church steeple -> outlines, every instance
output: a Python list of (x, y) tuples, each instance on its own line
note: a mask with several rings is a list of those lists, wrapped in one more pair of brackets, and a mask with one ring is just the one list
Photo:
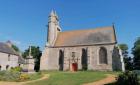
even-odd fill
[(57, 37), (58, 33), (59, 31), (60, 33), (61, 29), (59, 25), (59, 21), (58, 17), (56, 13), (56, 11), (52, 10), (49, 17), (48, 28), (48, 33), (47, 42), (47, 46), (54, 46), (55, 41)]
[(55, 16), (55, 13), (53, 9), (50, 14), (50, 16)]
[(52, 10), (49, 16), (49, 22), (54, 22), (54, 23), (58, 22), (58, 18), (55, 11), (53, 10)]

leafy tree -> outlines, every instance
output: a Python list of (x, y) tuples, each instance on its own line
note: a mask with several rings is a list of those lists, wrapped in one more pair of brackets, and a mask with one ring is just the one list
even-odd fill
[(134, 47), (132, 49), (132, 53), (134, 56), (133, 60), (134, 64), (134, 69), (136, 70), (140, 70), (140, 37), (138, 37), (134, 44)]
[(118, 79), (117, 77), (116, 81), (117, 79), (116, 84), (110, 84), (113, 85), (140, 85), (138, 76), (135, 72), (129, 71), (127, 71), (121, 74), (119, 74)]
[(122, 50), (122, 54), (124, 57), (125, 69), (128, 70), (132, 70), (133, 68), (133, 64), (132, 59), (133, 58), (129, 57), (128, 52), (128, 48), (127, 44), (119, 44), (120, 49)]
[[(40, 58), (42, 54), (39, 47), (33, 46), (31, 46), (31, 54), (35, 60), (35, 65), (34, 69), (35, 71), (39, 71), (40, 67)], [(24, 53), (23, 52), (23, 57), (26, 58), (29, 56), (29, 49), (30, 48), (26, 49)]]
[(120, 49), (122, 50), (122, 54), (125, 56), (128, 56), (128, 48), (127, 44), (119, 44)]
[(18, 47), (16, 45), (12, 44), (12, 48), (17, 52), (19, 52), (20, 51)]

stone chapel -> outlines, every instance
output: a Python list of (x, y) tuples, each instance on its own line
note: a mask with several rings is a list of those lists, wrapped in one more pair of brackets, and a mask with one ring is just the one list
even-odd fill
[(52, 11), (50, 14), (48, 24), (48, 31), (47, 42), (44, 51), (43, 51), (40, 63), (40, 70), (58, 70), (62, 71), (77, 70), (89, 70), (108, 71), (120, 70), (124, 71), (125, 70), (124, 67), (123, 57), (121, 53), (121, 51), (117, 45), (117, 39), (116, 37), (114, 25), (112, 26), (95, 28), (91, 29), (80, 30), (76, 30), (63, 32), (59, 24), (59, 20), (57, 15), (55, 11)]

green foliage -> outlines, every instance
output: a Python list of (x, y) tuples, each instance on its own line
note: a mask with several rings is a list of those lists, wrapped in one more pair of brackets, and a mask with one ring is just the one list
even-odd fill
[(12, 45), (12, 48), (17, 52), (19, 52), (20, 51), (18, 47), (16, 45)]
[(0, 81), (18, 81), (19, 80), (20, 72), (10, 71), (0, 71)]
[(14, 70), (10, 71), (12, 70), (8, 71), (0, 71), (0, 81), (15, 81), (22, 82), (23, 81), (34, 80), (42, 77), (42, 74), (40, 72), (38, 73), (31, 74), (23, 73), (16, 71), (12, 71)]
[(119, 46), (122, 51), (122, 53), (124, 57), (125, 69), (128, 70), (133, 70), (133, 65), (132, 58), (128, 56), (128, 48), (127, 44), (119, 44)]
[(137, 74), (133, 72), (127, 71), (124, 73), (119, 75), (117, 79), (116, 85), (139, 85), (139, 82)]
[(127, 53), (128, 48), (127, 44), (119, 44), (120, 49), (125, 53)]
[[(41, 52), (39, 47), (33, 46), (31, 46), (31, 55), (34, 57), (35, 61), (35, 71), (37, 71), (38, 72), (40, 68), (40, 58), (42, 54), (42, 52)], [(23, 52), (23, 57), (26, 58), (29, 56), (29, 49), (30, 48), (26, 49), (24, 53)]]
[(125, 69), (128, 70), (132, 71), (133, 69), (133, 65), (132, 58), (130, 57), (124, 57)]
[(9, 70), (12, 71), (21, 72), (22, 70), (22, 68), (18, 66), (17, 67), (13, 67)]
[[(31, 46), (31, 54), (34, 58), (38, 58), (36, 57), (40, 56), (41, 50), (40, 52), (40, 48), (35, 46)], [(25, 58), (29, 56), (29, 49), (30, 48), (26, 49), (24, 53), (23, 54), (24, 59)]]
[(140, 70), (140, 37), (135, 41), (134, 46), (132, 49), (132, 53), (134, 56), (133, 60), (134, 64), (134, 69), (136, 70)]
[(28, 74), (23, 73), (23, 75), (22, 73), (19, 77), (19, 81), (25, 81), (31, 78), (30, 77)]

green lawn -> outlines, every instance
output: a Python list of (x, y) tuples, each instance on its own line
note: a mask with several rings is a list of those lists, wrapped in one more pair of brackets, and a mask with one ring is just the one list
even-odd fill
[(68, 72), (62, 72), (56, 71), (53, 71), (49, 72), (45, 72), (45, 74), (48, 73), (46, 74), (50, 74), (50, 75), (49, 79), (45, 80), (42, 80), (37, 82), (26, 84), (27, 85), (82, 85), (82, 84), (91, 82), (99, 80), (106, 77), (106, 74), (115, 74), (112, 72), (101, 72), (87, 71), (81, 72), (83, 71), (75, 72), (76, 73)]
[(40, 78), (44, 76), (40, 73), (36, 73), (34, 74), (29, 74), (30, 79), (26, 81), (28, 81), (35, 80)]

